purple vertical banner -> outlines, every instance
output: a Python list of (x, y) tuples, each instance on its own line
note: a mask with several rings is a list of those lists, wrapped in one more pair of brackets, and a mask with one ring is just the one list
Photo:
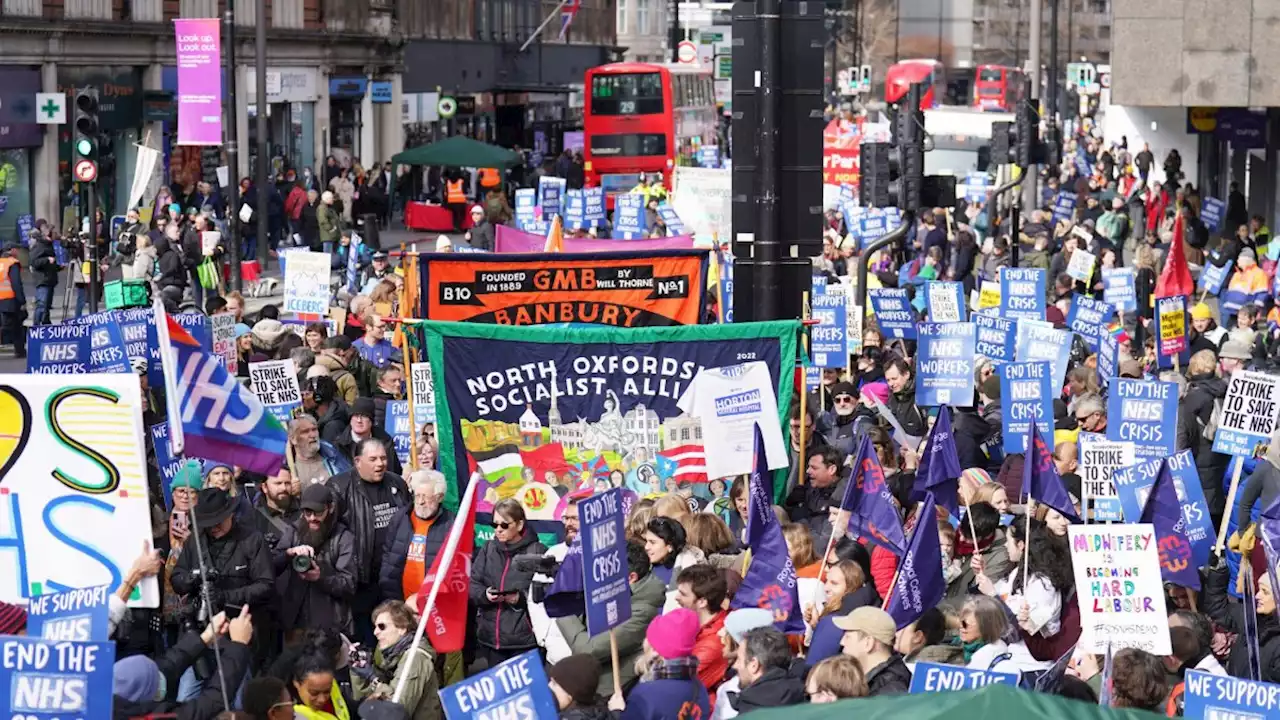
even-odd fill
[(178, 86), (178, 145), (222, 145), (222, 105), (220, 19), (215, 18), (203, 19), (175, 19)]

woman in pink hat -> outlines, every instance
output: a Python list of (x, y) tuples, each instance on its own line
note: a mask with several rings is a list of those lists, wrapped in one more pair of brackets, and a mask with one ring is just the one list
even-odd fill
[(657, 617), (647, 628), (641, 657), (635, 662), (640, 681), (625, 700), (615, 693), (609, 704), (611, 710), (620, 710), (622, 720), (664, 720), (668, 718), (710, 717), (710, 702), (706, 689), (697, 677), (697, 660), (693, 656), (693, 649), (700, 626), (698, 615), (692, 610), (680, 608)]

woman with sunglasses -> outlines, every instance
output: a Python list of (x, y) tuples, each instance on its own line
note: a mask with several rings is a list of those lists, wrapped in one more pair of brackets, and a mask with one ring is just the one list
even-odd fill
[(402, 667), (414, 656), (412, 667), (405, 682), (405, 689), (398, 702), (411, 720), (437, 720), (444, 716), (439, 696), (439, 682), (435, 670), (435, 653), (426, 637), (413, 644), (417, 621), (412, 611), (404, 602), (386, 600), (373, 611), (374, 632), (377, 642), (371, 663), (362, 668), (353, 668), (352, 677), (354, 695), (360, 700), (373, 696), (380, 696), (386, 699), (393, 697)]
[(495, 536), (479, 549), (473, 562), (470, 586), (470, 599), (477, 612), (477, 656), (486, 658), (490, 667), (538, 646), (528, 610), (528, 593), (534, 571), (522, 569), (515, 561), (518, 556), (542, 556), (548, 549), (538, 541), (536, 533), (526, 526), (524, 508), (514, 499), (505, 499), (495, 505), (492, 518)]

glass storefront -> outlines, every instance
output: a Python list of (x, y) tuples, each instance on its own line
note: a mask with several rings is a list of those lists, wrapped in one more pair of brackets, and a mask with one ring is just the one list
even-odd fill
[(25, 216), (33, 220), (33, 150), (24, 148), (0, 150), (0, 243), (12, 240), (21, 240), (18, 228), (20, 218)]

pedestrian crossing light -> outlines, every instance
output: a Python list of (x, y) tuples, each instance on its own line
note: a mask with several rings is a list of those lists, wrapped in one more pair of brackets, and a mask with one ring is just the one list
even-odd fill
[(76, 161), (85, 160), (96, 164), (98, 159), (99, 113), (99, 91), (95, 88), (83, 88), (76, 91), (75, 104), (75, 123), (74, 148)]

